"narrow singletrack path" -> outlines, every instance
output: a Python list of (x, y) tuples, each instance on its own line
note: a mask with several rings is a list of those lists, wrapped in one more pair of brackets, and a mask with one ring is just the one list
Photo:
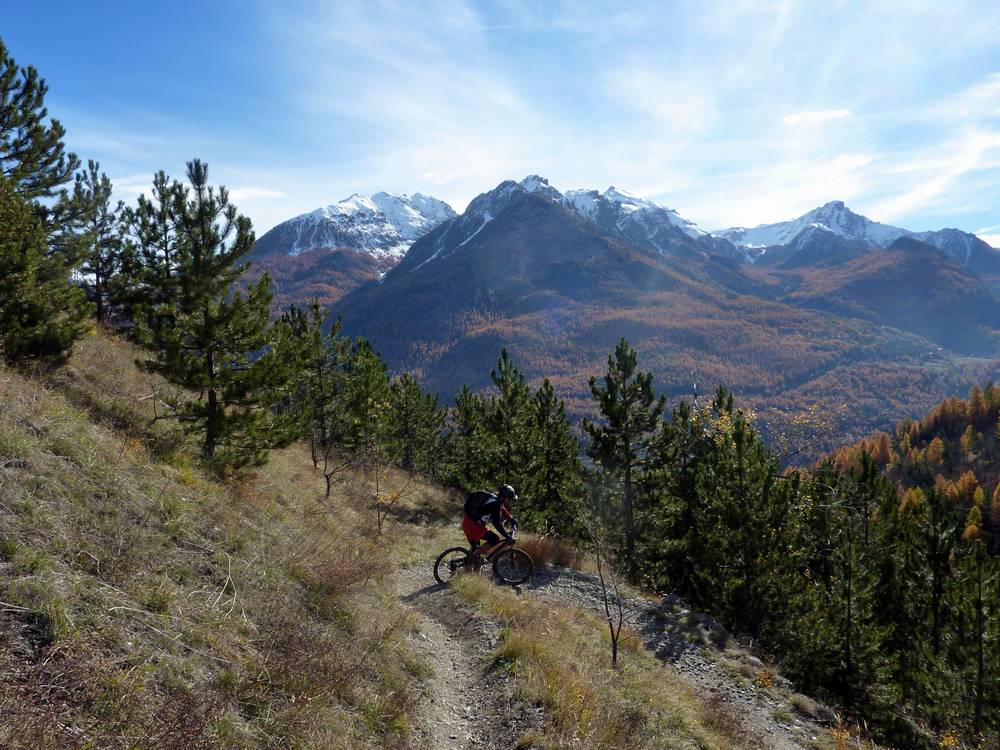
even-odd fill
[(431, 665), (433, 672), (415, 729), (415, 746), (432, 750), (509, 750), (515, 747), (519, 736), (536, 718), (527, 714), (512, 700), (513, 682), (509, 675), (489, 669), (489, 660), (498, 643), (498, 627), (478, 614), (433, 579), (432, 561), (396, 571), (395, 582), (400, 601), (412, 611), (417, 628), (411, 637), (411, 644)]

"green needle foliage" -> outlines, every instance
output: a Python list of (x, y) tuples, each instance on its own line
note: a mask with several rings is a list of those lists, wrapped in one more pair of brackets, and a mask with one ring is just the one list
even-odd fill
[(547, 378), (534, 395), (532, 405), (532, 418), (529, 428), (533, 436), (534, 449), (531, 454), (522, 494), (525, 498), (520, 511), (528, 527), (565, 536), (583, 536), (580, 514), (582, 490), (579, 442), (573, 433), (567, 417), (564, 402), (556, 397), (555, 390)]
[(122, 241), (120, 231), (120, 216), (124, 205), (119, 201), (114, 207), (111, 201), (112, 183), (106, 174), (100, 172), (99, 163), (89, 159), (87, 169), (77, 175), (71, 200), (76, 209), (76, 215), (72, 225), (79, 248), (78, 255), (84, 259), (79, 270), (93, 281), (96, 317), (99, 323), (106, 319), (110, 302), (112, 298), (111, 285), (119, 278), (118, 273), (122, 264)]
[(523, 488), (528, 473), (527, 469), (534, 447), (534, 436), (532, 428), (532, 413), (531, 392), (525, 380), (523, 372), (515, 365), (507, 350), (503, 349), (495, 367), (491, 372), (491, 379), (497, 392), (488, 399), (485, 410), (485, 431), (490, 437), (485, 451), (488, 457), (486, 473), (492, 479), (495, 486), (506, 483)]
[(49, 88), (33, 66), (19, 67), (0, 39), (0, 173), (9, 181), (14, 191), (29, 201), (53, 197), (61, 186), (70, 181), (80, 162), (74, 154), (66, 152), (63, 141), (65, 130), (57, 119), (46, 122), (49, 115), (43, 101)]
[(86, 318), (90, 315), (83, 290), (71, 284), (68, 269), (59, 257), (49, 257), (46, 253), (46, 234), (42, 225), (27, 201), (15, 192), (9, 179), (0, 178), (0, 353), (9, 362), (36, 359), (55, 364), (65, 360), (71, 346), (88, 328)]
[(178, 295), (177, 271), (180, 235), (178, 225), (184, 215), (188, 191), (178, 180), (171, 181), (162, 170), (154, 175), (150, 199), (140, 194), (136, 207), (125, 208), (122, 213), (123, 242), (120, 273), (117, 282), (116, 294), (130, 319), (149, 318), (148, 311), (150, 307), (159, 307), (161, 315), (165, 315)]
[(444, 437), (449, 460), (449, 481), (467, 492), (492, 481), (485, 473), (488, 461), (488, 453), (492, 446), (486, 427), (486, 402), (482, 396), (473, 392), (468, 386), (463, 386), (455, 398), (455, 405), (450, 414), (450, 422)]
[(441, 433), (446, 417), (446, 409), (440, 407), (436, 395), (424, 394), (416, 380), (410, 374), (403, 374), (390, 387), (391, 406), (393, 415), (387, 436), (393, 460), (408, 471), (421, 473), (431, 476), (439, 475), (439, 461), (441, 453)]

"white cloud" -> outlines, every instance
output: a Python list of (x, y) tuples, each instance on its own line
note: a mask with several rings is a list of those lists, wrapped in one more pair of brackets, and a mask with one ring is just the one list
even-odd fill
[(233, 188), (229, 190), (229, 195), (232, 201), (247, 201), (256, 199), (277, 198), (287, 197), (287, 193), (277, 190), (261, 187), (249, 187), (243, 187)]
[(831, 109), (829, 110), (823, 110), (805, 111), (787, 115), (781, 118), (782, 122), (789, 125), (808, 124), (843, 118), (850, 115), (850, 109)]
[[(848, 9), (838, 3), (804, 6), (791, 0), (710, 0), (664, 4), (641, 0), (624, 11), (601, 3), (437, 0), (413, 6), (388, 0), (315, 0), (279, 5), (258, 1), (268, 51), (265, 69), (274, 75), (273, 128), (264, 136), (232, 117), (217, 123), (185, 117), (137, 119), (113, 115), (67, 124), (73, 149), (105, 160), (122, 198), (148, 191), (154, 169), (182, 177), (184, 160), (199, 153), (211, 163), (211, 182), (229, 185), (234, 202), (260, 230), (358, 191), (426, 192), (462, 209), (472, 197), (505, 179), (540, 173), (562, 188), (619, 186), (668, 205), (707, 228), (787, 219), (835, 198), (877, 218), (915, 227), (931, 207), (941, 216), (965, 216), (970, 226), (991, 223), (996, 213), (1000, 152), (987, 136), (1000, 130), (1000, 72), (995, 72), (997, 41), (989, 32), (1000, 20), (1000, 4), (990, 2), (943, 11), (933, 3), (911, 9), (904, 1)], [(860, 50), (882, 50), (878, 66)], [(961, 213), (963, 204), (981, 207), (979, 214)], [(128, 122), (136, 133), (122, 133), (117, 122)]]

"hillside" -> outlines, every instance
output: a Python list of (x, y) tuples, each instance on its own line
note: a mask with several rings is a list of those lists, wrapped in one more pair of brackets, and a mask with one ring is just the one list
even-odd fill
[(878, 432), (863, 440), (834, 452), (833, 459), (843, 467), (856, 462), (863, 451), (872, 455), (902, 493), (911, 488), (942, 490), (954, 504), (967, 510), (976, 499), (976, 490), (982, 488), (978, 501), (983, 507), (984, 521), (993, 541), (992, 548), (1000, 553), (1000, 391), (991, 383), (984, 388), (973, 387), (966, 399), (952, 397), (944, 400), (919, 418), (907, 418), (900, 421), (892, 433)]
[[(707, 250), (699, 241), (673, 226), (670, 247), (640, 246), (567, 206), (548, 190), (507, 182), (472, 202), (464, 215), (443, 224), (415, 243), (402, 261), (379, 281), (357, 288), (333, 307), (344, 315), (345, 331), (370, 338), (395, 371), (415, 372), (429, 389), (449, 399), (463, 383), (482, 389), (500, 347), (507, 347), (532, 380), (550, 377), (575, 416), (593, 413), (587, 380), (602, 371), (605, 355), (622, 334), (634, 344), (660, 391), (674, 397), (690, 393), (692, 381), (726, 385), (753, 406), (773, 432), (787, 430), (798, 412), (814, 407), (832, 417), (832, 432), (827, 449), (894, 422), (903, 414), (926, 409), (942, 397), (968, 387), (996, 367), (996, 325), (973, 298), (957, 305), (974, 285), (955, 283), (967, 271), (953, 272), (946, 257), (935, 267), (912, 260), (936, 295), (935, 315), (926, 315), (905, 326), (893, 326), (923, 298), (915, 292), (897, 316), (886, 303), (878, 315), (852, 306), (850, 297), (834, 305), (835, 292), (809, 299), (809, 288), (783, 299), (783, 278)], [(966, 345), (938, 346), (944, 330), (965, 330), (970, 306), (978, 328), (969, 328)], [(909, 293), (897, 276), (872, 274), (904, 297)], [(857, 290), (858, 297), (871, 297), (871, 287)], [(983, 299), (997, 305), (987, 291)]]
[(780, 280), (788, 291), (778, 299), (794, 305), (831, 312), (842, 316), (868, 320), (922, 336), (945, 348), (965, 355), (997, 350), (1000, 337), (996, 322), (1000, 320), (1000, 299), (990, 292), (975, 275), (943, 252), (928, 244), (906, 237), (895, 240), (887, 249), (852, 255), (858, 246), (839, 248), (834, 262), (827, 244), (822, 260), (808, 265), (802, 254), (815, 251), (819, 243), (814, 241), (791, 255), (772, 276)]
[[(0, 368), (0, 601), (4, 677), (0, 683), (0, 746), (11, 748), (120, 748), (400, 747), (407, 737), (424, 667), (407, 644), (406, 614), (385, 609), (393, 589), (381, 579), (391, 565), (364, 519), (346, 505), (351, 492), (364, 496), (364, 484), (341, 487), (333, 506), (324, 506), (306, 455), (294, 448), (275, 456), (265, 470), (239, 481), (219, 483), (202, 474), (183, 439), (163, 422), (150, 422), (175, 395), (165, 384), (135, 370), (133, 348), (100, 334), (79, 344), (69, 367), (43, 380)], [(421, 491), (437, 503), (445, 496), (421, 484)]]
[[(480, 747), (514, 748), (603, 747), (756, 748), (761, 727), (768, 727), (779, 747), (835, 747), (837, 739), (796, 711), (819, 711), (784, 683), (752, 678), (763, 667), (734, 643), (714, 637), (686, 656), (687, 667), (664, 665), (632, 634), (625, 643), (625, 670), (611, 670), (595, 605), (558, 586), (560, 580), (595, 586), (594, 576), (542, 571), (529, 596), (472, 581), (455, 595), (434, 586), (425, 559), (456, 541), (455, 501), (441, 489), (396, 472), (385, 491), (401, 495), (379, 538), (369, 501), (372, 490), (360, 476), (340, 483), (327, 503), (304, 449), (295, 447), (276, 453), (265, 467), (241, 479), (221, 482), (201, 473), (185, 440), (164, 421), (150, 421), (180, 394), (135, 368), (136, 349), (102, 333), (79, 343), (67, 368), (42, 378), (0, 368), (0, 570), (0, 632), (6, 645), (0, 692), (0, 746), (15, 748), (467, 748), (463, 726)], [(474, 676), (475, 713), (441, 701), (456, 664), (465, 664)], [(690, 627), (673, 604), (645, 625), (665, 634)], [(725, 688), (720, 698), (688, 676), (693, 659), (709, 659), (696, 672)]]
[(267, 273), (272, 281), (272, 308), (275, 312), (286, 309), (290, 305), (304, 305), (314, 298), (322, 305), (331, 306), (351, 290), (379, 277), (378, 264), (371, 255), (351, 249), (336, 248), (307, 250), (295, 256), (271, 255), (260, 257), (253, 261), (248, 272), (242, 281), (246, 284), (254, 283), (263, 273)]

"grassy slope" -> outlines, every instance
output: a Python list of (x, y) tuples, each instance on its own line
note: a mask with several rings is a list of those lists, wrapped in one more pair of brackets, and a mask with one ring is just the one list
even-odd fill
[[(367, 491), (362, 482), (341, 486), (331, 502), (322, 502), (321, 484), (300, 447), (281, 452), (263, 470), (242, 481), (223, 484), (201, 475), (184, 440), (164, 421), (150, 427), (152, 400), (142, 398), (165, 386), (134, 368), (135, 349), (101, 335), (82, 342), (68, 368), (45, 381), (0, 369), (0, 655), (3, 677), (0, 681), (0, 747), (306, 747), (355, 748), (404, 746), (422, 667), (405, 647), (406, 616), (390, 605), (392, 590), (377, 578), (389, 567), (368, 516), (349, 507)], [(443, 493), (419, 484), (413, 498), (431, 507)]]
[(672, 671), (663, 667), (640, 643), (635, 634), (625, 634), (620, 670), (610, 667), (606, 626), (593, 615), (573, 607), (557, 608), (493, 585), (481, 576), (461, 576), (454, 584), (459, 596), (471, 602), (502, 625), (501, 643), (493, 659), (497, 667), (512, 671), (519, 679), (519, 697), (545, 708), (546, 720), (541, 728), (522, 739), (522, 747), (543, 749), (570, 748), (632, 748), (648, 750), (682, 747), (701, 748), (747, 748), (738, 732), (738, 721), (691, 692)]

